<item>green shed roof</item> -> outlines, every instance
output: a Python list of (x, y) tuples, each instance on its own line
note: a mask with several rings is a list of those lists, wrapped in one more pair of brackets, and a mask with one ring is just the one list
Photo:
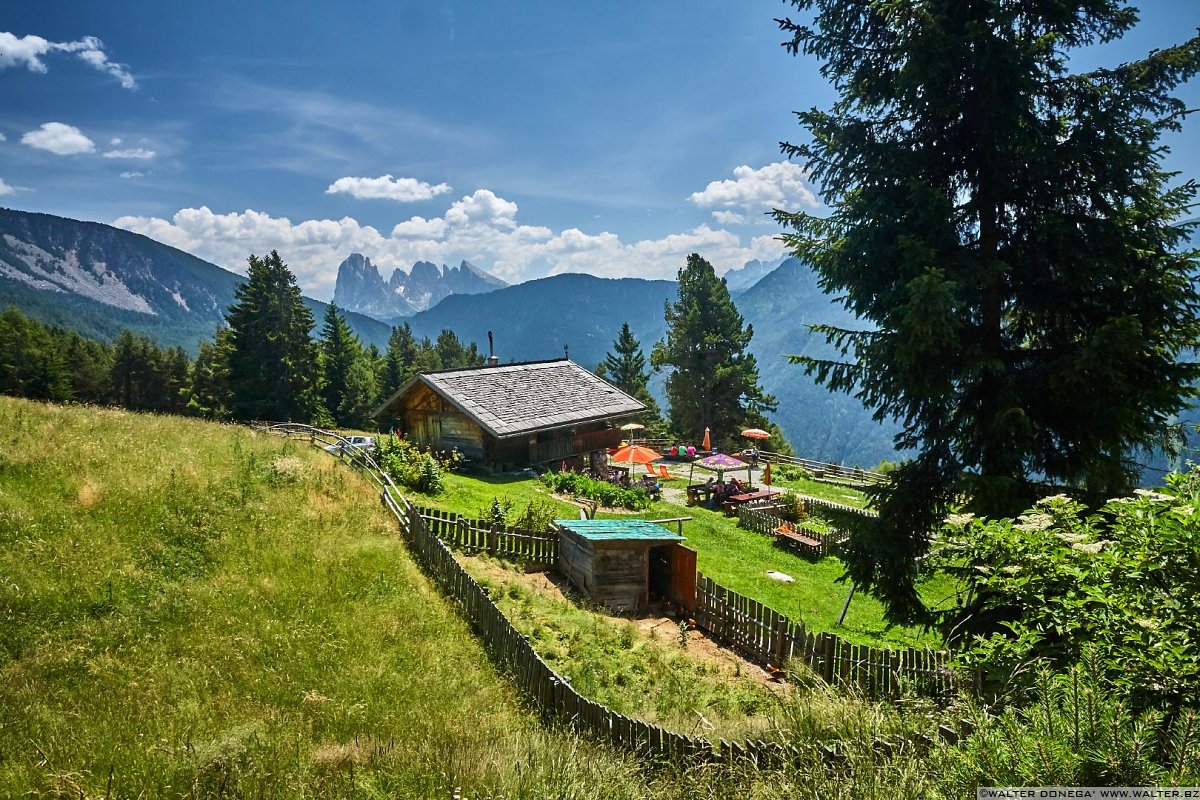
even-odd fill
[(655, 523), (637, 519), (594, 519), (592, 520), (555, 520), (555, 524), (589, 540), (629, 540), (682, 542), (684, 538)]

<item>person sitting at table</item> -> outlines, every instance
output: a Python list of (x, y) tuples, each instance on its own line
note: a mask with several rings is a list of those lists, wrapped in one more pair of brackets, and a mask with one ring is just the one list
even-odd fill
[(706, 485), (706, 489), (709, 493), (708, 496), (707, 507), (711, 509), (718, 507), (723, 499), (725, 488), (723, 483), (716, 482), (715, 478), (710, 477)]
[(661, 491), (661, 489), (656, 478), (649, 475), (647, 475), (642, 478), (641, 483), (642, 487), (651, 498), (652, 499), (657, 499)]
[(730, 496), (738, 494), (742, 494), (746, 492), (746, 487), (736, 477), (732, 477), (729, 483), (729, 489), (728, 493)]

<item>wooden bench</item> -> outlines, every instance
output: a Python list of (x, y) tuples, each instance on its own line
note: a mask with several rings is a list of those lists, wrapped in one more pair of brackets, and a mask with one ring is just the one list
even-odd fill
[(822, 541), (812, 534), (816, 532), (797, 528), (793, 523), (785, 522), (774, 530), (777, 543), (798, 551), (802, 554), (820, 556), (822, 548)]

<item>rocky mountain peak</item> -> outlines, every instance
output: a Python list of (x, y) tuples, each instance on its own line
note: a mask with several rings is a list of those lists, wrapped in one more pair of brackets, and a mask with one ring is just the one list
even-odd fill
[(408, 316), (433, 306), (451, 294), (477, 294), (506, 286), (506, 283), (464, 261), (456, 268), (425, 261), (416, 261), (407, 272), (397, 267), (385, 283), (376, 267), (363, 254), (353, 253), (339, 265), (334, 301), (340, 308), (365, 314), (386, 321), (402, 316)]

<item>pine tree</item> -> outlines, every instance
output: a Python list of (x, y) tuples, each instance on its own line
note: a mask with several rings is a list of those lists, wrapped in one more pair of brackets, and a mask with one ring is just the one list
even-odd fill
[(464, 344), (451, 329), (443, 329), (439, 335), (435, 346), (442, 369), (452, 369), (478, 367), (484, 362), (476, 344), (472, 342), (469, 346)]
[(7, 308), (0, 316), (0, 393), (42, 400), (61, 401), (71, 399), (72, 389), (67, 368), (60, 348), (49, 330), (40, 323), (27, 317), (15, 308)]
[(108, 378), (112, 365), (112, 351), (109, 346), (101, 342), (84, 338), (74, 331), (67, 335), (62, 347), (66, 366), (71, 383), (73, 399), (78, 402), (96, 404), (110, 402), (111, 396)]
[(347, 379), (352, 366), (364, 356), (360, 341), (351, 330), (335, 305), (331, 302), (326, 309), (320, 345), (321, 350), (322, 378), (321, 394), (326, 408), (337, 425), (342, 426), (349, 424), (342, 419), (339, 411), (345, 398)]
[(229, 383), (231, 394), (231, 410), (233, 418), (309, 422), (322, 417), (322, 405), (319, 393), (319, 368), (317, 347), (311, 337), (314, 318), (303, 302), (294, 277), (275, 250), (266, 258), (250, 255), (248, 277), (236, 290), (234, 304), (226, 314), (231, 336), (231, 349), (229, 361)]
[(711, 264), (696, 254), (692, 254), (678, 274), (679, 293), (677, 302), (666, 304), (665, 315), (668, 326), (665, 339), (655, 344), (650, 360), (656, 368), (670, 368), (666, 383), (670, 422), (683, 436), (701, 436), (706, 427), (710, 428), (714, 443), (729, 450), (740, 446), (739, 433), (746, 427), (761, 427), (768, 423), (763, 412), (775, 410), (776, 401), (759, 387), (756, 358), (746, 351), (754, 332), (737, 311), (723, 279), (718, 278)]
[(347, 371), (341, 401), (336, 414), (339, 425), (361, 430), (370, 430), (376, 428), (376, 423), (371, 414), (375, 406), (377, 388), (374, 373), (367, 355), (363, 352), (352, 363)]
[(418, 348), (409, 323), (393, 327), (389, 338), (387, 351), (384, 357), (383, 377), (380, 388), (380, 394), (383, 399), (390, 398), (413, 374)]
[(639, 342), (626, 322), (622, 326), (617, 338), (613, 344), (613, 349), (597, 367), (596, 373), (623, 391), (646, 405), (648, 410), (643, 416), (642, 422), (650, 424), (660, 419), (661, 412), (648, 387), (650, 374), (647, 370), (647, 361), (643, 353)]
[(826, 330), (844, 361), (799, 360), (821, 383), (859, 397), (881, 419), (899, 419), (898, 448), (916, 452), (877, 497), (880, 525), (851, 541), (848, 567), (855, 584), (884, 598), (893, 622), (919, 618), (924, 612), (913, 586), (917, 561), (954, 498), (968, 497), (979, 514), (1004, 517), (1025, 509), (1044, 479), (1106, 498), (1130, 488), (1137, 470), (1128, 457), (1137, 448), (1164, 445), (1170, 418), (1182, 409), (1199, 369), (1179, 358), (1200, 335), (1195, 254), (1180, 251), (1187, 230), (1178, 224), (1197, 194), (1194, 181), (1177, 184), (1162, 167), (1161, 133), (1178, 129), (1186, 107), (1169, 93), (1200, 68), (1200, 37), (1118, 67), (1079, 75), (1068, 72), (1069, 50), (1117, 39), (1136, 22), (1136, 12), (1117, 0), (1066, 4), (1052, 0), (918, 0), (886, 4), (867, 0), (792, 0), (801, 10), (815, 10), (815, 28), (781, 20), (792, 52), (816, 55), (841, 98), (830, 110), (799, 113), (811, 143), (784, 146), (785, 154), (805, 159), (830, 211), (826, 217), (776, 211), (776, 219), (797, 231), (786, 238), (793, 252), (813, 264), (824, 287), (864, 320), (864, 331)]
[(231, 394), (229, 368), (233, 350), (232, 333), (229, 328), (222, 326), (216, 330), (213, 342), (204, 341), (200, 343), (198, 355), (192, 366), (189, 383), (186, 392), (186, 406), (189, 412), (211, 419), (228, 419), (231, 415)]

